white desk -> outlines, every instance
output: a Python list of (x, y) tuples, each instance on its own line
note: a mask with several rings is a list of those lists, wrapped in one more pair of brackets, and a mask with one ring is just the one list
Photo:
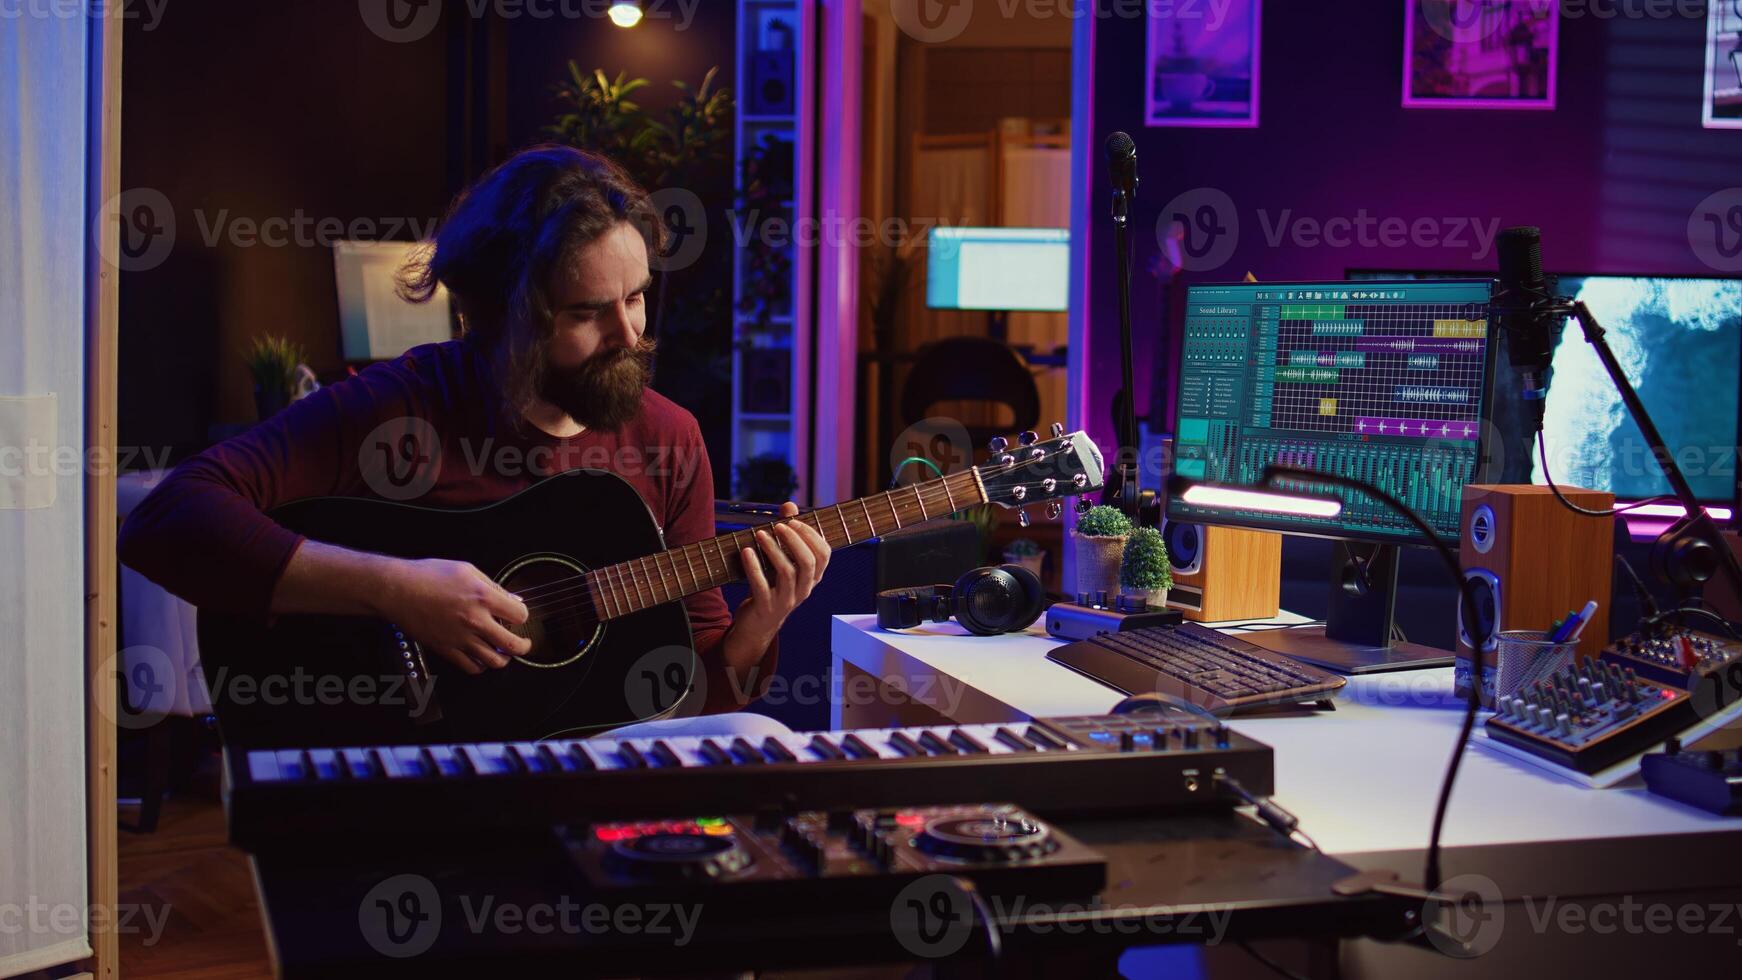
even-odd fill
[[(1594, 894), (1618, 889), (1644, 891), (1742, 884), (1742, 818), (1721, 818), (1651, 795), (1635, 778), (1612, 790), (1587, 789), (1481, 747), (1472, 740), (1455, 787), (1442, 839), (1447, 876), (1478, 867), (1510, 894)], [(1339, 694), (1335, 710), (1229, 720), (1232, 727), (1275, 748), (1276, 800), (1294, 813), (1324, 851), (1360, 868), (1387, 867), (1418, 881), (1437, 794), (1464, 709), (1452, 693), (1450, 668), (1355, 676)], [(971, 723), (1108, 711), (1121, 694), (1044, 658), (1058, 642), (1039, 629), (997, 638), (972, 637), (952, 622), (896, 633), (877, 630), (874, 616), (835, 616), (832, 647), (839, 682), (833, 722), (854, 727), (903, 717)], [(925, 707), (916, 716), (892, 690)], [(876, 699), (866, 696), (872, 678), (880, 688)]]

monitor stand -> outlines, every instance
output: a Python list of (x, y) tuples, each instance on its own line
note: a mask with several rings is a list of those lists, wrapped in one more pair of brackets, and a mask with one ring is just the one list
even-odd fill
[(1269, 650), (1339, 673), (1350, 675), (1453, 665), (1453, 652), (1393, 639), (1394, 610), (1398, 570), (1398, 550), (1395, 546), (1339, 541), (1335, 543), (1328, 613), (1325, 626), (1250, 631), (1240, 638)]

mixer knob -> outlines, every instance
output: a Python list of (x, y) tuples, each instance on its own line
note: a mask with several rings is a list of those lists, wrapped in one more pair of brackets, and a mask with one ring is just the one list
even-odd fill
[(1225, 725), (1218, 725), (1213, 731), (1216, 748), (1229, 748), (1230, 742), (1230, 729)]
[(1135, 740), (1133, 732), (1128, 730), (1120, 733), (1120, 752), (1130, 752), (1134, 750), (1135, 746)]
[(1019, 434), (1018, 439), (1019, 443), (1024, 446), (1030, 446), (1038, 441), (1038, 434), (1031, 430), (1026, 430)]
[(1183, 730), (1182, 735), (1182, 747), (1188, 749), (1194, 749), (1198, 747), (1199, 743), (1199, 739), (1198, 730), (1194, 727), (1188, 727)]
[(1089, 595), (1087, 591), (1078, 591), (1076, 598), (1076, 605), (1087, 607), (1089, 604)]
[(1065, 429), (1063, 423), (1055, 422), (1051, 424), (1050, 430), (1052, 438), (1059, 438), (1064, 435)]
[(989, 440), (988, 447), (990, 452), (994, 454), (1003, 453), (1009, 444), (1008, 440), (1002, 436), (994, 436)]
[(1168, 747), (1169, 729), (1159, 727), (1152, 730), (1151, 735), (1151, 751), (1165, 751)]
[(1565, 737), (1571, 734), (1570, 716), (1565, 713), (1560, 713), (1555, 716), (1555, 730), (1560, 736)]
[(1104, 589), (1096, 591), (1096, 599), (1095, 606), (1103, 608), (1107, 607), (1108, 599), (1108, 592)]

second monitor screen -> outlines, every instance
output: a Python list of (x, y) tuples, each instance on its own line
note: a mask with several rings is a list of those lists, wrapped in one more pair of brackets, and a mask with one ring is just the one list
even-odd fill
[[(1266, 466), (1278, 462), (1355, 478), (1375, 484), (1410, 505), (1443, 535), (1457, 536), (1463, 486), (1477, 469), (1491, 368), (1489, 333), (1489, 280), (1233, 284), (1194, 286), (1188, 289), (1173, 472), (1191, 480), (1220, 485), (1257, 487)], [(1425, 543), (1406, 519), (1368, 497), (1325, 489), (1345, 502), (1342, 514), (1334, 519), (1198, 508), (1173, 497), (1167, 507), (1172, 518), (1386, 542)]]

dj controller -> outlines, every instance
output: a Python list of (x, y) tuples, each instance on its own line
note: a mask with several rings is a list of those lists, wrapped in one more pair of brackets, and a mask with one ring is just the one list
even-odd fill
[(1063, 832), (1011, 804), (975, 804), (962, 806), (897, 808), (755, 816), (702, 817), (671, 820), (587, 824), (565, 829), (564, 835), (573, 860), (596, 890), (618, 896), (678, 900), (691, 893), (744, 902), (801, 903), (825, 886), (835, 902), (864, 901), (884, 908), (902, 888), (931, 874), (970, 879), (981, 891), (994, 896), (1017, 891), (1031, 897), (1086, 900), (1105, 887), (1105, 858)]

